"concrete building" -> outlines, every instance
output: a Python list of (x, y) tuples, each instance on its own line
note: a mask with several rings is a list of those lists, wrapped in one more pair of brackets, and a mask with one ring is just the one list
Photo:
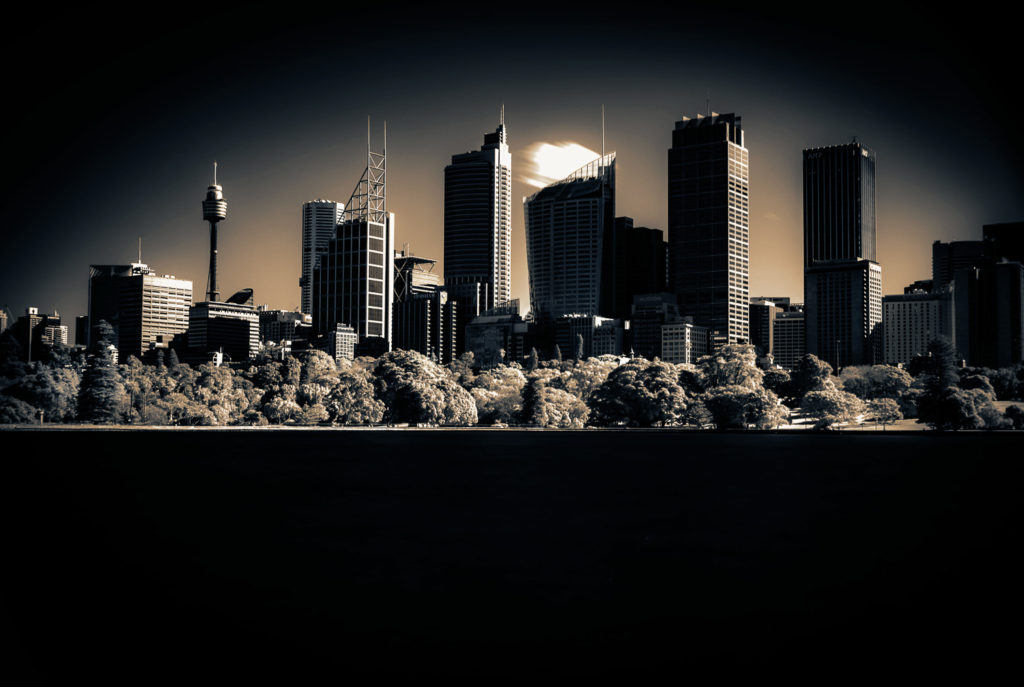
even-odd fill
[(527, 253), (532, 313), (536, 316), (556, 319), (565, 315), (602, 315), (612, 311), (610, 280), (614, 220), (615, 154), (611, 153), (587, 164), (560, 181), (545, 187), (524, 200)]
[[(444, 174), (444, 284), (452, 288), (478, 284), (481, 302), (474, 306), (483, 311), (505, 303), (511, 298), (511, 204), (511, 162), (503, 110), (496, 131), (484, 135), (484, 143), (480, 150), (454, 155)], [(459, 295), (470, 295), (462, 288)]]
[(938, 335), (954, 340), (955, 334), (954, 302), (952, 290), (948, 288), (942, 292), (930, 293), (924, 291), (884, 296), (883, 301), (883, 325), (884, 351), (883, 362), (890, 364), (907, 364), (916, 356), (926, 354), (929, 342)]
[(560, 351), (563, 359), (576, 358), (580, 336), (583, 341), (583, 359), (602, 354), (621, 355), (625, 338), (626, 326), (622, 320), (580, 313), (581, 314), (566, 314), (554, 320), (554, 340)]
[(243, 289), (224, 301), (206, 301), (195, 303), (189, 310), (189, 323), (187, 337), (187, 354), (190, 360), (209, 359), (209, 354), (220, 353), (231, 362), (242, 362), (255, 357), (259, 350), (260, 318), (252, 302), (252, 289)]
[(865, 146), (855, 141), (847, 144), (803, 150), (805, 307), (806, 319), (806, 351), (830, 363), (836, 370), (847, 365), (875, 364), (882, 359), (880, 332), (876, 331), (882, 319), (881, 294), (881, 267), (876, 260), (875, 182), (875, 154)]
[(712, 113), (709, 117), (684, 118), (675, 124), (668, 156), (668, 223), (670, 290), (677, 294), (680, 313), (692, 316), (697, 325), (718, 331), (731, 343), (745, 343), (749, 338), (749, 159), (740, 116)]
[(404, 251), (395, 254), (393, 348), (417, 351), (444, 364), (451, 362), (457, 355), (458, 304), (441, 282), (440, 274), (433, 272), (436, 260), (408, 255)]
[(957, 270), (954, 277), (954, 345), (968, 365), (996, 368), (1011, 366), (1024, 360), (1024, 326), (1024, 267), (1018, 262), (1003, 261), (986, 267), (969, 268)]
[(88, 339), (77, 342), (91, 348), (95, 340), (98, 322), (106, 320), (115, 330), (115, 341), (123, 361), (131, 354), (140, 358), (159, 340), (170, 339), (185, 332), (189, 327), (193, 288), (192, 280), (177, 279), (174, 275), (158, 275), (144, 263), (138, 262), (125, 265), (90, 265), (88, 304)]
[(356, 353), (356, 348), (358, 341), (358, 336), (355, 330), (350, 326), (338, 324), (335, 328), (328, 332), (322, 340), (325, 345), (325, 350), (338, 364), (342, 359), (349, 360), (354, 360)]
[(805, 354), (805, 341), (806, 337), (805, 316), (802, 306), (791, 306), (791, 308), (776, 315), (773, 330), (773, 360), (774, 364), (789, 370), (794, 369), (798, 362)]
[(662, 326), (662, 361), (678, 364), (695, 364), (700, 357), (709, 353), (709, 328), (694, 324), (694, 318), (690, 316), (684, 316), (681, 321), (668, 323)]
[(312, 289), (313, 271), (319, 264), (319, 253), (327, 249), (327, 243), (336, 235), (336, 227), (343, 220), (344, 204), (324, 199), (318, 199), (303, 203), (301, 217), (301, 274), (299, 282), (300, 288), (300, 311), (304, 313), (312, 313)]

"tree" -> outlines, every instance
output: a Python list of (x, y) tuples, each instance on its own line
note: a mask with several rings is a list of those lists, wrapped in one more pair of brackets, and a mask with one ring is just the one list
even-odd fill
[(719, 429), (755, 427), (761, 429), (773, 428), (784, 422), (788, 416), (788, 409), (782, 405), (775, 394), (761, 388), (754, 389), (739, 385), (729, 385), (710, 388), (700, 396), (699, 400), (709, 415), (710, 419)]
[(560, 365), (563, 361), (562, 354), (559, 346), (556, 344), (555, 346), (553, 359)]
[(570, 428), (583, 428), (589, 415), (589, 410), (585, 404), (577, 398), (564, 390), (547, 386), (541, 377), (535, 377), (528, 382), (524, 388), (521, 420), (523, 424), (545, 427)]
[(575, 355), (574, 358), (577, 362), (583, 359), (585, 355), (584, 350), (585, 346), (584, 339), (582, 334), (577, 334)]
[(605, 381), (594, 393), (590, 403), (592, 423), (601, 426), (625, 425), (642, 427), (676, 425), (683, 422), (687, 404), (686, 394), (678, 384), (678, 373), (674, 365), (660, 361), (652, 362), (639, 358), (630, 361), (614, 369)]
[(988, 395), (991, 400), (996, 399), (996, 392), (988, 377), (980, 374), (974, 374), (962, 377), (959, 383), (959, 387), (966, 390), (979, 389)]
[(848, 392), (834, 389), (811, 390), (805, 394), (800, 407), (802, 411), (816, 419), (815, 429), (826, 429), (846, 423), (855, 422), (864, 411), (864, 404), (858, 397)]
[[(112, 424), (121, 422), (127, 409), (127, 398), (121, 377), (107, 350), (101, 347), (97, 352), (91, 355), (81, 382), (78, 398), (78, 407), (79, 419), (85, 422), (97, 424)], [(101, 320), (100, 325), (105, 323)]]
[(532, 372), (538, 368), (539, 364), (539, 357), (537, 351), (534, 346), (531, 350), (528, 360), (527, 367), (527, 372)]
[(338, 425), (359, 425), (380, 423), (386, 410), (384, 404), (375, 397), (373, 384), (370, 374), (365, 368), (353, 366), (339, 374), (337, 381), (324, 403), (330, 423)]
[(899, 404), (896, 400), (889, 398), (881, 398), (870, 401), (868, 408), (869, 415), (877, 423), (882, 425), (884, 431), (886, 425), (897, 422), (903, 418)]
[(991, 403), (985, 394), (976, 390), (966, 390), (953, 386), (949, 386), (938, 392), (926, 392), (922, 397), (919, 406), (919, 414), (920, 420), (927, 423), (937, 430), (979, 429), (985, 427), (985, 421), (979, 413), (980, 408)]
[(39, 413), (35, 408), (27, 403), (17, 398), (4, 394), (0, 394), (0, 424), (33, 424), (39, 421)]
[(452, 373), (429, 360), (425, 355), (412, 351), (396, 350), (386, 353), (378, 359), (374, 372), (374, 384), (378, 397), (386, 407), (385, 420), (391, 423), (416, 423), (458, 425), (471, 425), (477, 422), (476, 406), (471, 395), (457, 383)]
[(518, 421), (522, 408), (522, 390), (526, 383), (526, 378), (518, 368), (502, 365), (484, 372), (477, 376), (470, 391), (476, 405), (479, 423), (484, 424), (509, 424)]
[(1004, 412), (1004, 417), (1010, 422), (1013, 429), (1018, 430), (1024, 429), (1024, 409), (1023, 409), (1016, 405), (1009, 405)]
[(812, 354), (805, 354), (798, 362), (791, 374), (791, 389), (793, 402), (799, 402), (808, 392), (836, 388), (832, 375), (832, 367)]
[(770, 368), (764, 372), (762, 381), (764, 388), (771, 391), (780, 397), (789, 397), (791, 390), (791, 376), (786, 370), (778, 368)]
[(46, 421), (53, 422), (71, 421), (77, 417), (77, 406), (80, 383), (79, 375), (72, 369), (62, 367), (55, 369), (42, 365), (33, 365), (33, 371), (19, 379), (4, 389), (4, 394), (20, 400), (36, 409), (36, 417), (38, 421), (38, 411), (42, 411)]
[(729, 344), (722, 347), (713, 354), (704, 356), (698, 359), (697, 366), (703, 388), (708, 389), (721, 386), (741, 386), (751, 389), (761, 388), (763, 372), (757, 365), (756, 349), (751, 345)]

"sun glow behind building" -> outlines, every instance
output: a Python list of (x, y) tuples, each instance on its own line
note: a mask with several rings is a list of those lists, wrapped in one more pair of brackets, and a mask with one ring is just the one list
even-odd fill
[(600, 157), (601, 154), (577, 143), (571, 142), (534, 142), (525, 151), (525, 170), (518, 180), (536, 188), (544, 188), (565, 178), (588, 163)]

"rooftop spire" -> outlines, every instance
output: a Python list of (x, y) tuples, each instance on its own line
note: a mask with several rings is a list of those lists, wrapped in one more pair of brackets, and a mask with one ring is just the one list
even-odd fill
[(504, 126), (504, 104), (502, 101), (500, 112), (500, 125)]
[(217, 163), (216, 159), (213, 163), (214, 170), (213, 181), (213, 185), (216, 186), (217, 184)]

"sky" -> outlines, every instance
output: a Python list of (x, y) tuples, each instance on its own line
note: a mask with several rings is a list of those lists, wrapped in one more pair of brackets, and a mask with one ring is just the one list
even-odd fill
[(247, 288), (272, 308), (295, 308), (299, 301), (301, 204), (316, 197), (346, 202), (365, 166), (366, 121), (371, 116), (374, 150), (380, 149), (387, 120), (388, 209), (396, 215), (396, 245), (443, 263), (443, 170), (452, 155), (479, 148), (504, 108), (513, 162), (513, 294), (529, 309), (522, 199), (529, 195), (527, 153), (546, 143), (601, 148), (601, 105), (606, 109), (606, 149), (617, 153), (616, 215), (632, 216), (638, 226), (667, 227), (667, 157), (674, 121), (710, 110), (741, 115), (750, 159), (750, 294), (802, 299), (802, 149), (858, 140), (876, 152), (877, 252), (885, 293), (900, 293), (907, 283), (930, 276), (931, 242), (980, 238), (982, 224), (1024, 220), (1024, 176), (1019, 161), (1023, 133), (1010, 116), (1018, 78), (1012, 26), (991, 12), (978, 17), (946, 16), (929, 7), (866, 4), (828, 16), (742, 3), (691, 11), (633, 2), (619, 10), (542, 5), (424, 7), (412, 10), (282, 9), (282, 5), (174, 5), (157, 22), (126, 8), (78, 9), (29, 21), (2, 48), (8, 101), (3, 113), (4, 188), (0, 208), (3, 237), (0, 300), (17, 316), (29, 305), (73, 319), (87, 310), (88, 265), (135, 261), (140, 236), (143, 260), (158, 272), (192, 280), (195, 300), (205, 294), (209, 235), (200, 207), (216, 161), (229, 212), (219, 231), (221, 295)]

